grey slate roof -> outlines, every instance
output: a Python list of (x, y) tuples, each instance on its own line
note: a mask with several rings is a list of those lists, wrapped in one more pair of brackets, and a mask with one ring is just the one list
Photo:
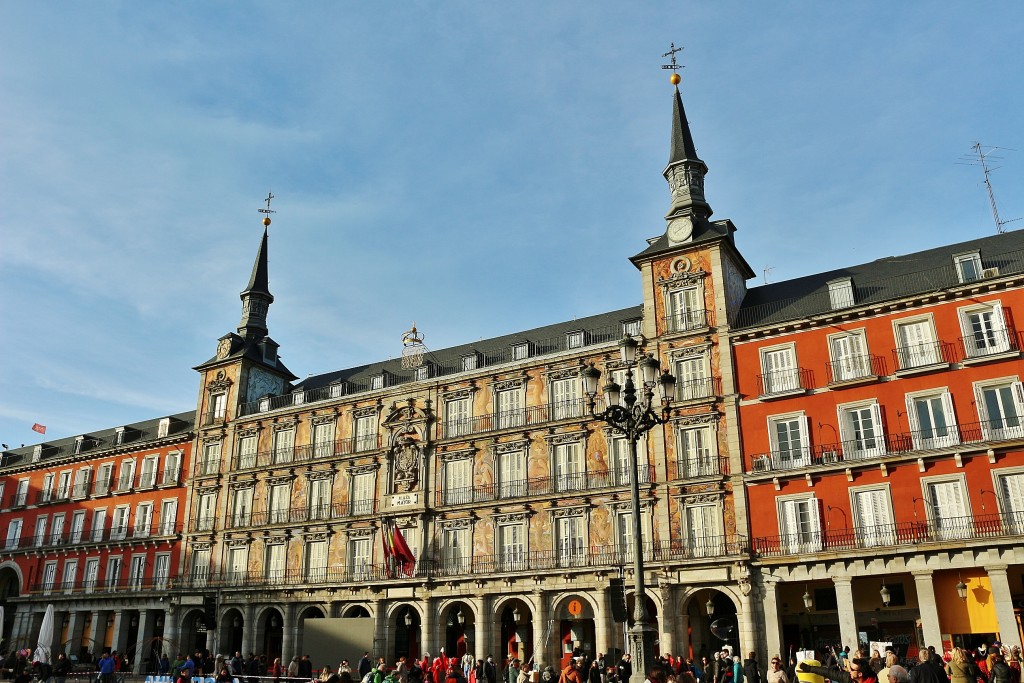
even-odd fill
[[(706, 220), (695, 216), (693, 220), (693, 233), (689, 244), (698, 243), (725, 238), (735, 250), (734, 234), (737, 227), (728, 219), (713, 221)], [(647, 248), (629, 259), (639, 268), (638, 261), (672, 250), (680, 249), (679, 245), (671, 245), (666, 234), (662, 234), (651, 241)], [(749, 277), (755, 277), (752, 269), (749, 273)]]
[[(115, 447), (144, 447), (145, 443), (186, 435), (192, 430), (195, 422), (195, 411), (190, 411), (124, 425), (125, 431), (121, 444), (116, 444), (116, 426), (86, 433), (80, 453), (86, 455), (91, 452), (99, 452)], [(73, 454), (77, 436), (44, 441), (40, 444), (35, 444), (4, 450), (0, 462), (0, 467), (14, 467), (31, 463), (36, 445), (43, 445), (40, 462)], [(170, 417), (169, 431), (166, 437), (157, 438), (159, 423), (165, 417)]]
[(697, 155), (695, 146), (685, 113), (679, 89), (676, 87), (674, 95), (673, 121), (669, 165), (686, 160), (702, 162)]
[(956, 286), (960, 283), (953, 259), (954, 255), (975, 251), (980, 253), (983, 268), (999, 267), (1000, 276), (1024, 272), (1024, 230), (1017, 230), (900, 256), (890, 256), (871, 262), (748, 289), (733, 329), (750, 328), (793, 320), (832, 311), (828, 290), (828, 281), (852, 277), (855, 297), (854, 306), (893, 300)]
[(244, 298), (245, 294), (254, 293), (258, 293), (267, 295), (272, 303), (274, 299), (269, 290), (268, 257), (268, 231), (265, 226), (261, 242), (253, 267), (250, 279), (245, 290), (240, 294)]
[[(537, 328), (425, 353), (424, 359), (433, 365), (432, 377), (462, 372), (462, 357), (476, 353), (479, 359), (478, 367), (510, 362), (513, 345), (530, 341), (533, 349), (532, 356), (551, 353), (567, 349), (566, 335), (570, 332), (583, 330), (587, 333), (585, 344), (590, 345), (618, 340), (623, 335), (622, 322), (640, 319), (644, 313), (641, 305)], [(386, 371), (391, 379), (388, 385), (413, 380), (413, 370), (402, 370), (400, 358), (396, 358), (309, 377), (296, 384), (296, 389), (312, 390), (340, 381), (349, 382), (352, 391), (366, 390), (372, 377)]]

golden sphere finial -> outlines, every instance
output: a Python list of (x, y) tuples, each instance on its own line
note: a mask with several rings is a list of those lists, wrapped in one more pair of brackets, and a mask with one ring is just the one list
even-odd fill
[(673, 73), (670, 77), (670, 83), (673, 85), (677, 85), (681, 82), (681, 78), (679, 74), (677, 73)]
[(271, 220), (269, 216), (265, 216), (262, 221), (263, 225), (267, 227), (271, 224)]

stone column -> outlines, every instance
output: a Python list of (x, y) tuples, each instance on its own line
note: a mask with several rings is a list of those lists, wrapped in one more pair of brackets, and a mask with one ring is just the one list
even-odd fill
[(127, 633), (129, 628), (129, 616), (122, 610), (118, 610), (114, 612), (114, 620), (112, 628), (113, 636), (111, 646), (112, 649), (122, 654), (126, 648)]
[(536, 607), (536, 612), (533, 624), (533, 655), (535, 664), (541, 667), (551, 663), (547, 661), (548, 656), (547, 649), (549, 618), (549, 613), (545, 594), (539, 590), (534, 592), (533, 596)]
[(145, 659), (151, 655), (152, 651), (152, 642), (155, 617), (149, 609), (142, 609), (139, 611), (138, 634), (137, 638), (139, 645), (136, 649), (134, 656), (134, 669), (135, 673), (145, 673)]
[(609, 630), (609, 625), (612, 621), (611, 610), (611, 591), (610, 587), (606, 586), (598, 593), (599, 610), (595, 616), (595, 643), (596, 653), (602, 653), (607, 654), (609, 648), (613, 646), (610, 641)]
[(179, 641), (180, 635), (179, 623), (180, 617), (176, 608), (172, 604), (164, 610), (164, 624), (163, 637), (164, 641), (163, 650), (172, 662), (178, 653), (184, 653), (184, 649)]
[[(757, 619), (749, 590), (746, 596), (740, 591), (740, 613), (738, 620), (740, 652), (736, 653), (744, 660), (748, 652), (760, 650), (760, 645), (757, 636), (759, 629), (757, 629)], [(851, 593), (851, 613), (852, 611), (852, 591)], [(854, 633), (856, 633), (856, 626), (854, 620)]]
[(386, 661), (390, 661), (388, 642), (388, 635), (386, 609), (386, 602), (379, 598), (374, 600), (374, 638), (372, 655), (376, 664), (376, 657), (384, 656)]
[(1010, 586), (1008, 581), (1006, 565), (984, 566), (989, 576), (1000, 634), (1000, 639), (1004, 646), (1010, 648), (1022, 645), (1016, 622)]
[(843, 646), (850, 646), (853, 651), (858, 648), (858, 638), (852, 591), (852, 577), (832, 577), (836, 594), (841, 641)]
[(247, 655), (256, 651), (254, 646), (256, 628), (255, 617), (255, 605), (251, 602), (247, 602), (244, 608), (244, 617), (242, 645), (243, 656), (249, 656)]
[(296, 650), (297, 624), (297, 616), (294, 604), (283, 605), (282, 614), (282, 665), (286, 667), (291, 661), (292, 657), (299, 653)]
[(767, 651), (765, 663), (777, 654), (785, 658), (787, 654), (782, 651), (783, 645), (778, 606), (778, 581), (765, 581), (762, 585), (765, 641)]
[(89, 647), (95, 659), (101, 654), (104, 648), (106, 625), (106, 611), (93, 611), (91, 614), (91, 627), (90, 638), (93, 640)]
[(77, 611), (69, 611), (68, 639), (67, 654), (76, 656), (80, 654), (84, 628), (85, 616), (83, 612)]
[(667, 584), (658, 585), (661, 601), (661, 611), (659, 615), (660, 627), (660, 651), (661, 655), (670, 654), (677, 655), (677, 650), (675, 642), (676, 624), (676, 611), (673, 600), (674, 592), (671, 585)]
[(925, 640), (924, 645), (934, 645), (937, 650), (941, 650), (941, 631), (935, 598), (933, 583), (933, 572), (929, 570), (920, 570), (911, 572), (914, 578), (922, 624), (922, 629)]

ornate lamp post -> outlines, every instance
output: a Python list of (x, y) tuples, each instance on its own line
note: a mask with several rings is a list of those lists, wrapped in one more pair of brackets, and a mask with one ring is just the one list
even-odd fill
[[(629, 632), (634, 668), (629, 683), (644, 683), (648, 671), (654, 664), (654, 644), (657, 634), (647, 612), (640, 503), (637, 443), (643, 434), (668, 421), (668, 405), (674, 395), (675, 379), (667, 370), (659, 376), (660, 363), (650, 354), (637, 360), (638, 342), (627, 335), (620, 343), (621, 359), (626, 368), (625, 383), (622, 388), (612, 380), (602, 388), (607, 407), (601, 412), (595, 411), (600, 373), (591, 362), (581, 373), (584, 391), (587, 396), (591, 416), (608, 424), (612, 430), (625, 436), (629, 446), (632, 509), (634, 580), (634, 623)], [(654, 406), (654, 388), (657, 383), (661, 389), (662, 409), (656, 413)], [(640, 375), (640, 387), (634, 384), (633, 368), (638, 368)]]

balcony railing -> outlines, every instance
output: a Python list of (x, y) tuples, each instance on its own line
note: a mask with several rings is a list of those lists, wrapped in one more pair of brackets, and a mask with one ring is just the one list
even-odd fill
[(232, 460), (234, 469), (264, 468), (269, 466), (296, 463), (375, 450), (381, 447), (381, 440), (378, 434), (304, 445), (286, 449), (276, 449), (256, 452), (236, 454)]
[(1017, 335), (1014, 330), (1007, 328), (975, 332), (971, 335), (960, 337), (967, 359), (977, 359), (1020, 350)]
[(202, 457), (196, 461), (194, 468), (194, 476), (206, 476), (219, 474), (220, 470), (220, 465), (221, 459), (218, 457)]
[(952, 363), (954, 358), (952, 345), (943, 341), (926, 343), (894, 348), (897, 371), (903, 371)]
[(681, 332), (704, 329), (708, 328), (712, 323), (712, 314), (710, 310), (702, 309), (683, 311), (665, 316), (665, 329), (669, 332)]
[(696, 400), (714, 397), (720, 394), (720, 378), (714, 377), (708, 377), (676, 383), (676, 399), (680, 401)]
[(168, 591), (175, 581), (173, 577), (111, 577), (97, 580), (79, 578), (69, 581), (52, 581), (38, 580), (30, 585), (29, 591), (34, 594), (52, 595), (61, 594), (94, 594), (157, 591)]
[(758, 379), (761, 389), (761, 397), (769, 397), (775, 395), (781, 395), (800, 392), (812, 388), (811, 370), (803, 368), (793, 368), (786, 370), (775, 371), (758, 375)]
[[(585, 548), (568, 556), (556, 550), (509, 552), (486, 555), (475, 554), (468, 557), (425, 558), (418, 561), (410, 576), (404, 574), (394, 566), (384, 563), (359, 562), (340, 567), (310, 569), (266, 570), (259, 572), (227, 572), (219, 573), (200, 571), (191, 576), (182, 576), (172, 584), (175, 589), (188, 591), (198, 588), (244, 586), (268, 586), (314, 584), (336, 584), (392, 581), (401, 578), (443, 578), (455, 576), (481, 575), (528, 571), (532, 572), (613, 567), (628, 563), (632, 558), (632, 549), (610, 545)], [(643, 544), (644, 560), (650, 563), (664, 562), (675, 563), (682, 561), (707, 559), (714, 562), (723, 558), (746, 554), (746, 544), (734, 535)]]
[(885, 361), (883, 357), (864, 354), (837, 359), (827, 362), (827, 366), (831, 384), (837, 384), (886, 375)]
[(924, 543), (938, 543), (971, 539), (991, 539), (1015, 537), (1024, 535), (1024, 512), (996, 513), (972, 517), (935, 518), (924, 521), (905, 522), (861, 527), (834, 528), (753, 539), (752, 546), (754, 553), (761, 556), (781, 556), (900, 546)]
[(869, 443), (862, 439), (842, 441), (825, 445), (809, 446), (758, 454), (751, 457), (750, 471), (754, 473), (797, 469), (806, 467), (860, 461), (921, 451), (929, 451), (966, 445), (981, 445), (994, 442), (1024, 440), (1024, 418), (1016, 417), (1007, 419), (958, 424), (921, 430), (876, 435)]
[(97, 543), (118, 542), (146, 538), (156, 539), (173, 536), (181, 532), (181, 526), (174, 520), (170, 519), (164, 523), (156, 522), (144, 525), (130, 525), (126, 527), (116, 527), (109, 525), (94, 528), (90, 527), (80, 529), (66, 528), (57, 534), (51, 532), (44, 534), (26, 536), (12, 539), (8, 538), (0, 540), (0, 548), (4, 551), (15, 551), (50, 547), (59, 548)]
[[(526, 479), (515, 479), (510, 481), (439, 490), (436, 498), (438, 506), (455, 505), (558, 493), (580, 492), (626, 486), (630, 483), (628, 469), (612, 469)], [(647, 465), (639, 465), (638, 470), (640, 483), (651, 483), (653, 479), (653, 470)]]
[[(376, 500), (357, 500), (344, 503), (323, 504), (310, 506), (270, 510), (240, 511), (227, 515), (226, 523), (228, 528), (242, 528), (281, 524), (302, 524), (314, 522), (335, 520), (351, 516), (367, 515), (376, 513)], [(194, 519), (192, 527), (193, 531), (206, 531), (213, 530), (216, 520), (213, 516)]]
[(686, 479), (715, 476), (729, 475), (729, 457), (709, 454), (686, 458), (679, 458), (677, 462), (678, 477)]
[[(442, 423), (440, 438), (445, 439), (506, 429), (520, 428), (544, 424), (552, 421), (583, 418), (589, 416), (588, 403), (586, 399), (573, 399), (566, 401), (527, 407), (514, 410), (493, 413), (457, 420), (448, 420)], [(595, 410), (602, 410), (601, 405), (596, 405)]]

